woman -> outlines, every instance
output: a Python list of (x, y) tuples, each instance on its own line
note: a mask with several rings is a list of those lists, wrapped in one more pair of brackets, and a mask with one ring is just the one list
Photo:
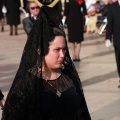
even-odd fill
[(67, 20), (68, 34), (68, 41), (70, 42), (70, 46), (72, 54), (72, 57), (73, 61), (80, 61), (80, 57), (81, 43), (84, 39), (83, 35), (84, 31), (84, 16), (88, 17), (87, 16), (87, 12), (86, 7), (84, 0), (66, 0), (65, 5), (64, 16), (65, 16)]
[(1, 109), (3, 109), (5, 101), (4, 100), (4, 96), (1, 91), (0, 89), (0, 103)]
[(10, 29), (10, 34), (8, 35), (13, 35), (13, 31), (15, 30), (14, 34), (17, 35), (18, 35), (18, 26), (20, 23), (20, 0), (5, 0), (5, 4), (7, 11), (6, 18), (7, 16), (7, 24), (9, 25)]
[(31, 31), (24, 49), (22, 58), (20, 66), (8, 95), (2, 116), (2, 120), (41, 120), (91, 120), (86, 104), (83, 92), (79, 78), (73, 63), (72, 62), (69, 54), (64, 32), (60, 15), (54, 9), (44, 6), (40, 8), (41, 10), (39, 18), (36, 23), (33, 27)]

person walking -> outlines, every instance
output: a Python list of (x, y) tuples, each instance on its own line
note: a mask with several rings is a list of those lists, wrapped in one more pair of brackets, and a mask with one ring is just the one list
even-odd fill
[(28, 1), (27, 6), (28, 12), (29, 14), (30, 15), (22, 20), (23, 26), (24, 29), (27, 35), (29, 35), (30, 32), (34, 24), (38, 18), (38, 16), (40, 12), (40, 8), (37, 4), (36, 2), (32, 1)]
[(84, 0), (82, 1), (83, 0), (78, 1), (80, 0), (66, 0), (65, 3), (64, 18), (65, 18), (67, 19), (66, 23), (67, 21), (68, 37), (68, 41), (70, 42), (70, 46), (72, 54), (72, 57), (73, 61), (80, 61), (80, 57), (81, 43), (84, 39), (84, 35), (83, 37), (84, 31), (84, 16), (88, 17), (87, 16), (87, 12), (85, 2)]
[(8, 24), (10, 28), (10, 32), (9, 35), (13, 35), (14, 28), (15, 30), (15, 35), (18, 35), (18, 26), (20, 23), (20, 0), (3, 0), (5, 1), (5, 5), (7, 10), (6, 16), (7, 20), (7, 24)]
[(120, 13), (120, 0), (117, 1), (109, 5), (107, 15), (107, 20), (108, 20), (106, 28), (106, 38), (105, 45), (108, 47), (112, 46), (111, 45), (112, 39), (113, 37), (113, 44), (115, 52), (116, 63), (117, 65), (117, 69), (119, 77), (119, 83), (118, 88), (120, 88), (120, 19), (119, 21), (120, 17), (120, 14), (116, 14), (116, 13)]
[(46, 6), (42, 6), (41, 9), (39, 18), (33, 26), (25, 46), (19, 68), (12, 85), (7, 97), (5, 105), (3, 111), (2, 116), (2, 120), (59, 120), (91, 120), (91, 119), (86, 102), (83, 91), (81, 82), (75, 67), (70, 57), (66, 39), (60, 14), (54, 9)]
[(1, 32), (4, 32), (4, 28), (5, 20), (4, 14), (2, 10), (3, 9), (4, 1), (2, 0), (0, 0), (0, 16), (1, 28)]

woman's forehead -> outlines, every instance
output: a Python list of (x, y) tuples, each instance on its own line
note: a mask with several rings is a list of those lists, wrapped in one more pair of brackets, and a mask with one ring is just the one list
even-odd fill
[(62, 36), (55, 36), (55, 39), (49, 43), (51, 44), (49, 45), (56, 44), (65, 43), (65, 38)]

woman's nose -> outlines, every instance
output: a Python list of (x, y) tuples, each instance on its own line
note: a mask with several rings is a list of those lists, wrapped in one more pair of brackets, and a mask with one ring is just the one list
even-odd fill
[(64, 57), (65, 56), (65, 52), (66, 51), (62, 50), (60, 52), (60, 57)]

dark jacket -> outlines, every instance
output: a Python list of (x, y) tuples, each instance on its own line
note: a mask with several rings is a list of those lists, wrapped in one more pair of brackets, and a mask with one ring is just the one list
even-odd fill
[(28, 17), (24, 19), (23, 18), (22, 24), (23, 22), (23, 27), (27, 35), (29, 35), (30, 32), (33, 26), (34, 22), (31, 18), (32, 17)]
[(112, 36), (113, 38), (113, 45), (116, 47), (120, 47), (120, 7), (118, 1), (114, 3), (109, 5), (108, 10), (108, 12), (107, 17), (108, 21), (106, 29), (107, 30), (106, 35), (106, 39), (108, 39), (112, 40)]
[(3, 0), (5, 1), (5, 5), (7, 10), (6, 19), (7, 17), (7, 24), (12, 25), (16, 25), (20, 24), (20, 8), (19, 10), (20, 6), (20, 0)]
[(105, 5), (103, 7), (100, 11), (100, 14), (101, 12), (103, 17), (107, 17), (108, 10), (109, 4)]

